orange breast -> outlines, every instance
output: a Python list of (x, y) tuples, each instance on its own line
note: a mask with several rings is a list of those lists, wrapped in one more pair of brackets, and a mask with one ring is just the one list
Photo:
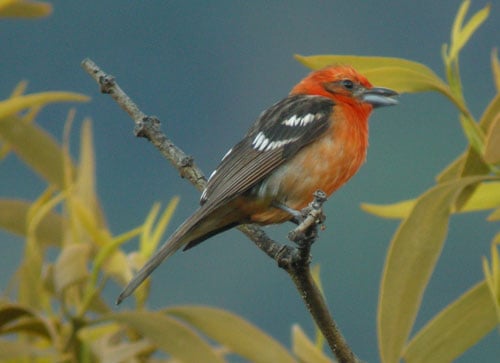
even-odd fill
[(352, 115), (340, 114), (337, 109), (336, 120), (322, 137), (304, 148), (290, 160), (278, 168), (265, 182), (264, 188), (266, 197), (261, 200), (247, 201), (248, 211), (252, 210), (250, 219), (254, 222), (263, 224), (280, 223), (290, 219), (290, 214), (269, 206), (271, 200), (276, 200), (296, 210), (306, 207), (313, 197), (313, 193), (320, 188), (329, 196), (339, 188), (355, 174), (365, 160), (368, 143), (368, 132), (367, 115), (364, 119)]

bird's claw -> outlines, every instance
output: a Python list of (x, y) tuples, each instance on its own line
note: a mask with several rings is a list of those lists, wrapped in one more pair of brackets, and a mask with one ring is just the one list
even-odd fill
[(314, 199), (309, 205), (301, 210), (294, 218), (298, 225), (294, 230), (289, 233), (288, 238), (299, 245), (304, 244), (309, 245), (314, 242), (318, 235), (317, 226), (320, 225), (325, 221), (326, 217), (323, 213), (322, 208), (323, 203), (326, 201), (326, 194), (320, 190), (319, 190), (314, 193)]

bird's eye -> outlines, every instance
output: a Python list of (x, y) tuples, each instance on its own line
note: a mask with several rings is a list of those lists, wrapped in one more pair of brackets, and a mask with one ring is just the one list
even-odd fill
[(354, 88), (354, 84), (353, 81), (352, 81), (348, 79), (344, 79), (346, 80), (342, 80), (341, 83), (344, 88), (348, 90), (352, 90)]

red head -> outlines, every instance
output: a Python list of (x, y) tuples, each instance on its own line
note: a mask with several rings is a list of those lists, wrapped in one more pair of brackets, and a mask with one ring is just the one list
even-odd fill
[(353, 67), (342, 65), (333, 65), (311, 73), (301, 81), (292, 89), (291, 94), (307, 94), (327, 97), (332, 99), (338, 104), (348, 104), (360, 106), (367, 106), (370, 108), (397, 104), (397, 100), (394, 97), (398, 95), (395, 91), (385, 88), (373, 87), (366, 77), (357, 72)]

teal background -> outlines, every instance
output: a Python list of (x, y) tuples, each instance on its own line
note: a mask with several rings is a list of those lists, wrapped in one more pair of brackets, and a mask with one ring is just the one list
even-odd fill
[[(166, 203), (174, 194), (182, 197), (169, 231), (182, 222), (197, 206), (199, 196), (170, 166), (150, 144), (133, 136), (133, 123), (109, 97), (99, 94), (96, 84), (80, 69), (80, 61), (88, 56), (113, 75), (144, 112), (160, 117), (163, 129), (175, 143), (189, 153), (208, 175), (230, 146), (237, 142), (261, 111), (286, 95), (292, 86), (309, 72), (291, 57), (295, 54), (350, 54), (400, 57), (422, 62), (442, 76), (441, 45), (446, 42), (460, 1), (233, 1), (53, 1), (53, 16), (35, 21), (3, 20), (0, 24), (1, 64), (0, 98), (5, 99), (21, 78), (29, 81), (28, 91), (65, 90), (89, 94), (93, 101), (77, 106), (77, 123), (74, 130), (73, 151), (77, 152), (77, 131), (83, 117), (92, 117), (97, 157), (98, 190), (111, 229), (116, 235), (140, 224), (155, 201)], [(398, 223), (368, 215), (359, 209), (360, 202), (385, 203), (415, 197), (434, 184), (434, 176), (467, 146), (454, 108), (441, 94), (403, 94), (397, 107), (378, 109), (371, 117), (370, 147), (367, 162), (356, 176), (326, 204), (327, 228), (313, 248), (313, 261), (320, 264), (325, 293), (331, 309), (346, 338), (360, 358), (370, 362), (379, 361), (376, 336), (376, 313), (379, 282), (388, 244)], [(312, 336), (313, 324), (287, 275), (237, 231), (229, 231), (188, 252), (179, 253), (156, 271), (149, 306), (154, 309), (177, 304), (204, 304), (227, 309), (245, 317), (289, 347), (291, 324), (299, 323)], [(499, 225), (486, 222), (484, 213), (453, 216), (446, 245), (429, 286), (416, 325), (417, 329), (464, 291), (483, 278), (481, 256), (489, 256), (490, 242)], [(493, 0), (491, 15), (462, 52), (461, 65), (467, 103), (477, 119), (495, 93), (491, 77), (490, 52), (498, 43), (500, 31), (500, 4)], [(44, 182), (24, 166), (13, 154), (0, 165), (0, 197), (36, 198), (45, 188)], [(22, 239), (1, 232), (0, 287), (3, 291), (22, 255)], [(462, 362), (494, 362), (500, 355), (499, 335), (496, 330), (457, 361)], [(69, 105), (47, 107), (37, 120), (60, 140)], [(266, 228), (275, 239), (284, 241), (291, 224)], [(120, 287), (109, 284), (104, 294), (111, 303)], [(481, 9), (487, 1), (473, 1), (471, 13)], [(135, 241), (125, 247), (134, 250)]]

